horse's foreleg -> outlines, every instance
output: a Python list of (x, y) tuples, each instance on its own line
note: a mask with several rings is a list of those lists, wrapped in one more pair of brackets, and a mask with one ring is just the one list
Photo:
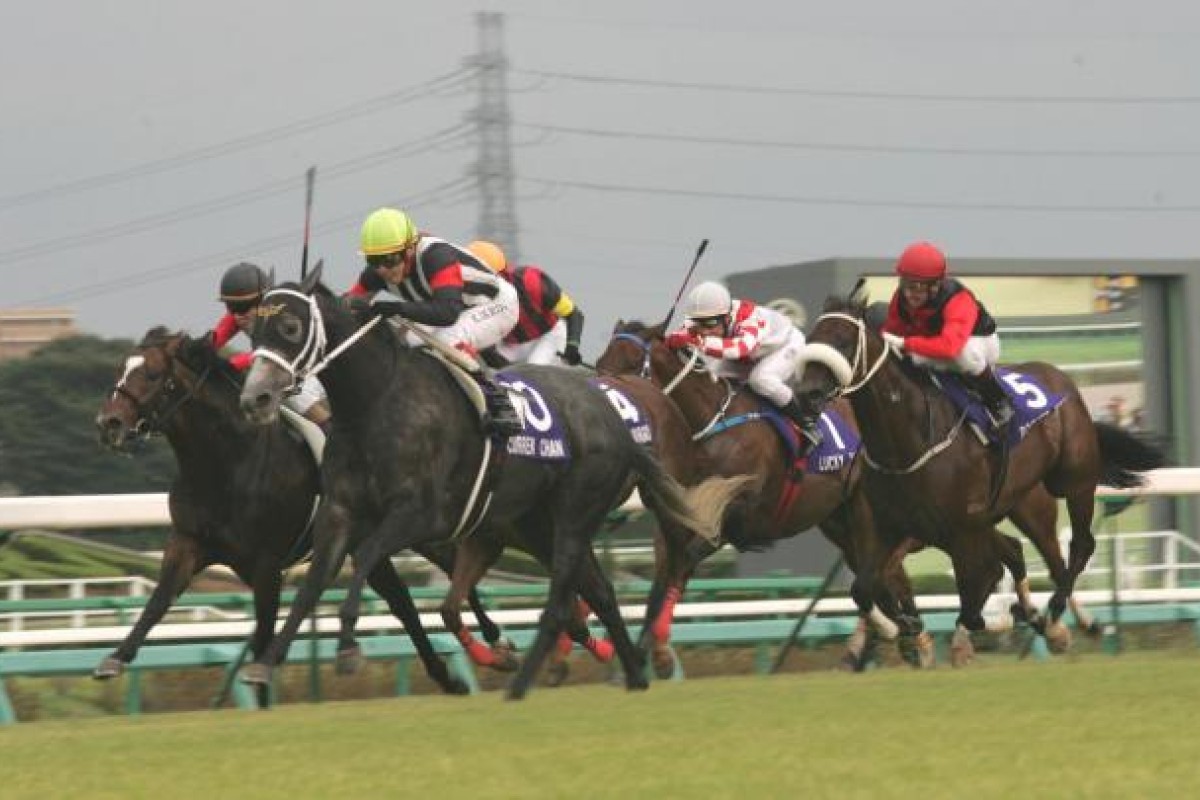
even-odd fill
[(314, 552), (312, 561), (282, 628), (254, 663), (242, 669), (241, 680), (247, 684), (269, 685), (273, 668), (282, 662), (302, 623), (313, 612), (325, 587), (331, 582), (343, 563), (350, 529), (350, 514), (348, 509), (327, 500), (321, 504), (314, 522)]
[[(254, 573), (252, 586), (255, 611), (255, 626), (249, 644), (251, 655), (256, 660), (264, 653), (273, 636), (280, 602), (280, 594), (282, 587), (282, 575), (277, 563), (257, 565)], [(260, 708), (268, 707), (270, 699), (270, 686), (260, 685), (257, 700)]]
[(973, 660), (974, 649), (970, 634), (984, 629), (985, 623), (982, 611), (988, 597), (1003, 574), (1000, 562), (995, 557), (994, 546), (986, 529), (978, 531), (964, 531), (959, 540), (959, 545), (950, 553), (960, 598), (960, 612), (951, 645), (951, 661), (953, 666), (965, 666)]
[[(482, 636), (494, 650), (507, 650), (511, 652), (514, 648), (511, 642), (506, 639), (501, 641), (502, 631), (488, 613), (475, 586), (472, 586), (465, 599), (475, 617)], [(456, 548), (445, 543), (422, 543), (411, 548), (441, 569), (449, 579), (453, 574)]]
[(118, 676), (123, 670), (125, 665), (132, 661), (152, 628), (162, 620), (173, 602), (183, 591), (197, 572), (205, 566), (200, 547), (194, 538), (172, 532), (167, 541), (157, 584), (134, 625), (126, 637), (111, 654), (103, 659), (93, 670), (92, 677), (102, 680)]
[(368, 583), (387, 603), (391, 612), (403, 625), (420, 657), (428, 675), (445, 693), (455, 695), (467, 695), (470, 690), (467, 684), (459, 678), (451, 676), (443, 660), (437, 655), (421, 622), (420, 616), (407, 585), (389, 559), (381, 559), (368, 576)]

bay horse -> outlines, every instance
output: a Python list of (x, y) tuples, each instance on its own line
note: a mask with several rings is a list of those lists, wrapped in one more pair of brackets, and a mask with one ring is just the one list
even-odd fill
[(845, 298), (830, 298), (808, 337), (805, 367), (793, 383), (797, 398), (806, 412), (816, 414), (844, 394), (854, 408), (863, 440), (864, 491), (873, 506), (879, 537), (852, 533), (861, 564), (850, 591), (860, 609), (870, 608), (889, 547), (910, 536), (946, 551), (954, 567), (961, 605), (951, 650), (966, 661), (973, 651), (970, 634), (984, 627), (981, 610), (997, 578), (986, 545), (992, 525), (1013, 511), (1032, 489), (1042, 486), (1054, 497), (1065, 498), (1072, 531), (1067, 564), (1048, 563), (1055, 588), (1048, 604), (1049, 623), (1057, 624), (1096, 546), (1091, 526), (1097, 486), (1131, 487), (1143, 484), (1145, 471), (1165, 465), (1164, 455), (1156, 447), (1112, 425), (1093, 421), (1072, 379), (1051, 365), (1039, 362), (1014, 365), (1009, 387), (1048, 408), (1053, 397), (1062, 397), (1011, 449), (989, 446), (967, 432), (963, 413), (931, 381), (930, 375), (901, 358), (863, 318), (868, 306), (864, 280)]
[[(761, 401), (711, 374), (702, 359), (671, 350), (664, 344), (665, 324), (647, 325), (641, 321), (617, 322), (610, 343), (595, 364), (603, 373), (632, 373), (649, 377), (681, 408), (698, 441), (702, 472), (725, 474), (744, 472), (772, 477), (757, 494), (757, 505), (741, 508), (743, 519), (728, 538), (739, 549), (762, 547), (817, 526), (842, 553), (852, 571), (859, 569), (852, 530), (872, 536), (873, 517), (860, 490), (861, 466), (856, 460), (837, 473), (805, 474), (798, 494), (793, 494), (786, 515), (778, 512), (788, 481), (785, 447), (768, 424), (725, 424), (755, 414)], [(924, 545), (910, 537), (892, 546), (884, 564), (882, 585), (877, 585), (876, 606), (899, 628), (901, 652), (911, 664), (927, 666), (933, 663), (933, 643), (923, 632), (903, 558)], [(1016, 526), (1032, 540), (1048, 565), (1064, 565), (1056, 533), (1057, 506), (1053, 496), (1036, 486), (1008, 514)], [(988, 538), (993, 564), (1004, 564), (1012, 574), (1017, 593), (1013, 616), (1045, 634), (1044, 623), (1032, 598), (1021, 542), (992, 528)], [(676, 599), (700, 560), (715, 550), (691, 546), (689, 556), (658, 559), (655, 582), (656, 590)], [(842, 663), (852, 669), (862, 669), (881, 625), (867, 626), (864, 617)], [(655, 623), (655, 642), (662, 642), (670, 628), (670, 603)], [(858, 433), (853, 409), (845, 401), (833, 405), (853, 432)], [(1048, 638), (1054, 651), (1065, 650), (1070, 635), (1064, 630), (1053, 630)], [(1091, 622), (1082, 608), (1075, 606), (1080, 624), (1090, 630)], [(670, 651), (660, 645), (654, 652), (668, 659)]]
[[(256, 623), (249, 643), (252, 655), (261, 656), (273, 634), (284, 572), (307, 555), (306, 532), (319, 490), (318, 468), (310, 448), (281, 421), (266, 427), (249, 425), (240, 411), (241, 377), (212, 348), (208, 338), (197, 339), (156, 326), (148, 331), (134, 353), (125, 360), (113, 388), (105, 398), (95, 420), (102, 443), (117, 451), (126, 451), (144, 436), (165, 435), (180, 468), (168, 494), (172, 526), (166, 541), (158, 581), (135, 625), (118, 647), (97, 666), (93, 674), (98, 679), (114, 678), (133, 660), (150, 631), (198, 573), (213, 564), (228, 566), (253, 591)], [(418, 623), (417, 611), (409, 592), (390, 562), (382, 562), (371, 575), (371, 584), (405, 625), (431, 679), (446, 693), (467, 694), (467, 684), (450, 674)], [(453, 568), (452, 555), (429, 552), (424, 554), (448, 572)], [(499, 632), (473, 596), (483, 623)], [(266, 686), (257, 693), (260, 705), (267, 705)], [(355, 646), (352, 641), (342, 643), (340, 650)]]
[[(300, 624), (351, 549), (354, 573), (340, 614), (344, 629), (354, 629), (363, 580), (381, 558), (425, 542), (447, 541), (470, 526), (477, 500), (486, 494), (494, 442), (483, 430), (478, 412), (447, 367), (424, 351), (404, 346), (389, 325), (360, 313), (320, 284), (320, 264), (302, 282), (285, 284), (266, 293), (253, 333), (256, 357), (242, 392), (242, 407), (250, 421), (268, 425), (276, 419), (282, 398), (298, 378), (320, 371), (335, 415), (322, 470), (324, 493), (315, 521), (313, 563), (282, 630), (241, 677), (249, 683), (265, 682), (285, 653)], [(505, 695), (510, 699), (523, 698), (559, 632), (572, 627), (574, 592), (582, 596), (606, 628), (624, 669), (627, 689), (644, 689), (643, 659), (631, 643), (610, 582), (601, 570), (592, 547), (593, 536), (636, 481), (644, 502), (659, 518), (703, 534), (715, 529), (721, 508), (694, 507), (688, 493), (630, 435), (614, 407), (575, 370), (521, 364), (507, 373), (536, 392), (539, 405), (556, 413), (570, 457), (553, 463), (512, 456), (502, 459), (479, 529), (464, 540), (496, 538), (517, 531), (550, 560), (550, 589), (535, 640)], [(374, 499), (385, 512), (379, 524), (359, 525), (368, 499)]]

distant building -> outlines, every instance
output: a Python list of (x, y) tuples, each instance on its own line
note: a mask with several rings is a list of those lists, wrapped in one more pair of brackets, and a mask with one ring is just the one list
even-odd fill
[(38, 309), (0, 309), (0, 362), (27, 357), (35, 350), (56, 339), (77, 334), (74, 311), (63, 308), (42, 308)]

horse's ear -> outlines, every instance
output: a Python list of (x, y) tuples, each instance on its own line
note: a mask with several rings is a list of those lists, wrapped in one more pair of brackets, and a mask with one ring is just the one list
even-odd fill
[(323, 269), (323, 259), (319, 259), (301, 282), (300, 287), (301, 291), (306, 294), (311, 295), (320, 283)]
[(618, 318), (613, 327), (612, 332), (614, 335), (620, 332), (625, 327), (625, 322), (623, 318)]
[(869, 300), (869, 293), (867, 290), (867, 282), (865, 277), (860, 277), (857, 281), (850, 293), (847, 300), (851, 308), (860, 309), (865, 309)]

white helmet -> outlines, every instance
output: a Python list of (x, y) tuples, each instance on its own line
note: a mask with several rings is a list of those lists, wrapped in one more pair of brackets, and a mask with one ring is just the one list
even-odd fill
[(709, 281), (698, 285), (689, 293), (685, 308), (685, 316), (688, 320), (711, 318), (727, 315), (732, 311), (732, 298), (727, 288), (720, 283)]

